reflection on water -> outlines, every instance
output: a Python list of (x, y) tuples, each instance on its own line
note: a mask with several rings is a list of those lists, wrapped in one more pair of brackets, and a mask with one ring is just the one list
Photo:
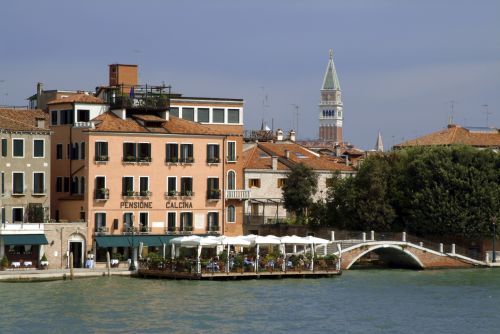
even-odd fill
[(411, 271), (398, 270), (345, 271), (341, 277), (318, 279), (259, 280), (226, 282), (213, 282), (149, 280), (115, 277), (36, 283), (0, 283), (0, 294), (2, 301), (0, 316), (1, 333), (65, 333), (72, 332), (125, 333), (148, 332), (153, 333), (218, 332), (222, 333), (243, 332), (335, 332), (360, 333), (364, 332), (393, 333), (407, 332), (422, 333), (496, 333), (500, 322), (500, 270)]

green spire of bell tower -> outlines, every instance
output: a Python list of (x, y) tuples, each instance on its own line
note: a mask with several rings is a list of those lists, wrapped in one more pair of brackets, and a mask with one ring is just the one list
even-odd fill
[(323, 90), (340, 90), (340, 86), (337, 74), (335, 68), (333, 60), (333, 51), (331, 48), (329, 51), (329, 60), (323, 82), (322, 89)]

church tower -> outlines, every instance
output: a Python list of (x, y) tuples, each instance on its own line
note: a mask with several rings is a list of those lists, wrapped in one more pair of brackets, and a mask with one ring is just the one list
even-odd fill
[(319, 139), (322, 141), (329, 141), (339, 143), (343, 141), (342, 131), (343, 119), (343, 105), (341, 95), (341, 91), (339, 82), (333, 60), (333, 50), (329, 49), (329, 59), (321, 90), (321, 100), (319, 106)]

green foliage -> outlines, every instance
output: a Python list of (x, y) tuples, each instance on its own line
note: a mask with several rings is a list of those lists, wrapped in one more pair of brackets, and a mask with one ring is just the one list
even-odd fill
[(329, 190), (326, 206), (326, 223), (337, 228), (356, 230), (400, 231), (405, 230), (416, 235), (437, 235), (450, 234), (468, 237), (487, 235), (491, 234), (491, 218), (500, 214), (500, 155), (490, 150), (479, 150), (468, 147), (454, 146), (452, 147), (419, 147), (406, 149), (381, 156), (372, 156), (365, 160), (355, 178), (342, 179), (338, 178), (334, 179)]
[(306, 215), (307, 211), (311, 206), (313, 202), (312, 196), (316, 193), (317, 187), (317, 176), (312, 169), (303, 164), (299, 164), (292, 167), (290, 172), (284, 184), (282, 189), (284, 201), (284, 206), (288, 211), (293, 212), (296, 216), (298, 221), (302, 221)]
[(5, 256), (1, 259), (0, 263), (0, 267), (2, 268), (6, 268), (10, 265), (9, 264), (8, 260), (6, 256)]
[(41, 259), (41, 261), (48, 261), (46, 256), (45, 253), (44, 253)]

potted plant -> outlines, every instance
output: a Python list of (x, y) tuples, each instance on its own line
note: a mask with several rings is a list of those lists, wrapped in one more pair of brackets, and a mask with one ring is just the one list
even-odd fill
[(5, 256), (1, 259), (0, 264), (0, 268), (1, 270), (5, 270), (9, 266), (9, 262), (6, 256)]
[(45, 254), (44, 253), (41, 259), (40, 264), (40, 265), (43, 269), (47, 269), (49, 264), (49, 263)]

